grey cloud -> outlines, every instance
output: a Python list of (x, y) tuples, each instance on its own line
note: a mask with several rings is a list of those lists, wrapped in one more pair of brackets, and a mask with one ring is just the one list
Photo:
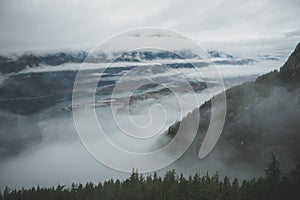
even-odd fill
[(0, 145), (0, 161), (10, 156), (19, 154), (21, 152), (27, 147), (40, 142), (42, 138), (41, 133), (39, 126), (35, 123), (33, 121), (30, 117), (13, 114), (5, 112), (0, 112), (0, 138), (1, 136)]
[(91, 46), (118, 32), (138, 27), (151, 26), (174, 29), (189, 35), (196, 33), (206, 32), (221, 38), (224, 33), (234, 35), (242, 33), (252, 34), (273, 33), (278, 33), (284, 31), (297, 29), (300, 24), (298, 19), (300, 7), (299, 2), (294, 0), (282, 1), (251, 1), (242, 3), (236, 0), (226, 1), (183, 1), (179, 0), (173, 1), (139, 1), (127, 2), (118, 0), (112, 1), (92, 1), (86, 2), (79, 0), (62, 2), (56, 0), (52, 1), (48, 0), (44, 1), (31, 0), (25, 1), (14, 1), (2, 0), (0, 8), (0, 35), (1, 50), (14, 49), (12, 50), (39, 48), (39, 49), (56, 48)]

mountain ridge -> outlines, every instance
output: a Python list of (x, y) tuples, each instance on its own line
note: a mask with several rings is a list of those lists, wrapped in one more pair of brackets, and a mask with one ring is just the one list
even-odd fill
[[(93, 63), (99, 63), (122, 62), (145, 62), (158, 59), (166, 60), (167, 59), (184, 59), (180, 55), (184, 55), (185, 58), (192, 59), (201, 59), (199, 56), (190, 51), (186, 50), (182, 50), (174, 52), (162, 51), (153, 51), (145, 50), (143, 51), (121, 52), (115, 52), (110, 54), (102, 52), (89, 55), (87, 51), (69, 52), (60, 52), (37, 54), (28, 52), (20, 55), (16, 55), (12, 57), (0, 55), (0, 73), (6, 74), (19, 72), (29, 67), (37, 67), (41, 65), (45, 65), (54, 66), (63, 64), (68, 63), (80, 63), (84, 62)], [(239, 59), (231, 55), (224, 52), (218, 51), (208, 51), (208, 55), (212, 58), (224, 59), (215, 61), (215, 64), (235, 64), (240, 65), (247, 64), (251, 64), (256, 61), (249, 58)], [(112, 59), (118, 57), (114, 60)]]
[[(298, 132), (300, 129), (299, 121), (300, 117), (300, 97), (299, 76), (300, 54), (300, 42), (288, 59), (279, 71), (274, 71), (258, 77), (256, 81), (243, 83), (226, 90), (227, 106), (227, 110), (224, 127), (217, 143), (213, 150), (202, 160), (198, 160), (198, 153), (210, 122), (211, 112), (211, 99), (198, 108), (201, 116), (197, 135), (189, 149), (185, 153), (175, 164), (185, 168), (187, 162), (192, 164), (188, 167), (190, 171), (197, 171), (202, 163), (202, 167), (214, 170), (214, 165), (207, 164), (207, 162), (217, 162), (223, 165), (222, 172), (233, 172), (244, 178), (246, 173), (256, 176), (261, 175), (261, 171), (264, 167), (262, 160), (266, 159), (271, 153), (276, 154), (284, 165), (283, 168), (286, 172), (300, 160), (300, 149), (298, 144), (300, 141), (300, 136)], [(193, 119), (197, 112), (195, 110), (181, 120), (172, 125), (167, 132), (170, 137), (174, 137), (180, 124), (184, 120), (188, 121)], [(240, 166), (243, 166), (244, 171), (242, 171)]]

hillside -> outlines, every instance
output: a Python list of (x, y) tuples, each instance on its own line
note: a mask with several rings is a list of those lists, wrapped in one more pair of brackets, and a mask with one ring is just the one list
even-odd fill
[[(180, 166), (187, 171), (203, 169), (218, 170), (221, 168), (222, 172), (235, 174), (236, 176), (243, 177), (257, 176), (261, 174), (260, 170), (265, 168), (263, 162), (272, 152), (278, 156), (282, 164), (285, 171), (290, 170), (300, 159), (300, 146), (299, 148), (300, 136), (299, 132), (300, 128), (300, 115), (300, 42), (294, 51), (286, 62), (279, 71), (274, 71), (259, 77), (253, 82), (248, 82), (234, 87), (226, 91), (227, 101), (227, 110), (225, 124), (220, 139), (210, 154), (202, 160), (197, 159), (199, 150), (207, 130), (210, 119), (211, 104), (209, 100), (199, 108), (201, 117), (197, 135), (193, 143), (186, 153), (175, 164)], [(175, 135), (180, 121), (169, 128), (168, 135), (173, 136)], [(187, 116), (182, 120), (192, 120), (195, 111)], [(187, 163), (191, 164), (190, 167)]]

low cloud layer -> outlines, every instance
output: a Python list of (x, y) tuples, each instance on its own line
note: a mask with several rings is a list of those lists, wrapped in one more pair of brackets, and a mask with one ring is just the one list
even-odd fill
[[(1, 148), (0, 155), (2, 161), (0, 164), (0, 188), (7, 184), (13, 187), (29, 187), (33, 185), (56, 185), (57, 183), (66, 184), (73, 182), (81, 182), (106, 180), (112, 177), (117, 178), (127, 177), (128, 174), (121, 173), (106, 167), (94, 159), (84, 148), (80, 141), (75, 128), (71, 112), (64, 112), (59, 109), (71, 103), (66, 100), (37, 113), (28, 115), (20, 115), (4, 112), (0, 112), (0, 135), (2, 139), (0, 145)], [(231, 65), (217, 66), (218, 69), (223, 76), (226, 88), (232, 86), (247, 80), (252, 80), (258, 75), (274, 69), (274, 66), (280, 67), (280, 61), (264, 61), (264, 62), (246, 66)], [(151, 99), (135, 102), (132, 106), (131, 111), (135, 120), (143, 125), (148, 122), (141, 121), (140, 119), (148, 120), (148, 109), (150, 104), (159, 103), (165, 106), (168, 112), (168, 120), (164, 127), (165, 131), (171, 123), (181, 118), (178, 103), (172, 96), (162, 96), (156, 100)], [(101, 122), (105, 125), (106, 131), (110, 133), (110, 138), (125, 148), (135, 151), (145, 151), (145, 147), (155, 149), (162, 144), (168, 143), (168, 138), (163, 137), (149, 145), (148, 143), (136, 145), (123, 141), (127, 137), (119, 137), (120, 131), (109, 118)], [(211, 168), (214, 173), (216, 168), (222, 166), (217, 157), (214, 157), (206, 162), (201, 162), (201, 169), (205, 171)], [(192, 94), (183, 94), (183, 98), (186, 106), (181, 110), (183, 117), (195, 107), (188, 102), (192, 98)], [(197, 73), (192, 69), (178, 69), (178, 71), (193, 80), (197, 80)], [(210, 97), (206, 92), (198, 93), (199, 103), (206, 101)], [(106, 107), (97, 109), (98, 114), (107, 117), (108, 109)], [(161, 77), (173, 77), (172, 74), (162, 72)], [(199, 70), (207, 70), (206, 74), (209, 76), (210, 67), (206, 67)], [(172, 166), (179, 170), (183, 170), (180, 165)], [(154, 117), (159, 118), (159, 113), (154, 113)], [(215, 165), (215, 169), (210, 167)], [(247, 67), (248, 71), (243, 70)]]

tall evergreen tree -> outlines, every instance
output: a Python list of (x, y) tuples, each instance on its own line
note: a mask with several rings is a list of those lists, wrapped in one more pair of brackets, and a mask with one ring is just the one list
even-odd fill
[(278, 184), (280, 180), (281, 176), (281, 172), (279, 163), (277, 159), (273, 153), (270, 155), (272, 156), (270, 161), (267, 166), (267, 169), (265, 171), (265, 177), (268, 182), (272, 185), (274, 184)]

